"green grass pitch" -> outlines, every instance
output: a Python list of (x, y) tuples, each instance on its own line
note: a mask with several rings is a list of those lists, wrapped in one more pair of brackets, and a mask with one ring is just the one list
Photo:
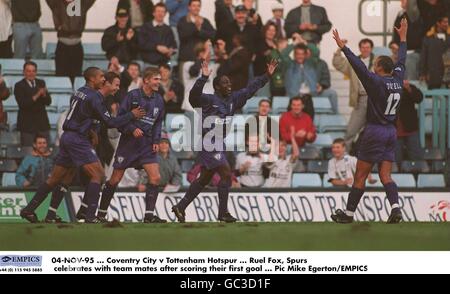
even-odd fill
[(382, 223), (356, 223), (348, 225), (340, 225), (332, 223), (237, 223), (233, 224), (211, 223), (173, 223), (153, 225), (148, 224), (122, 224), (108, 225), (64, 224), (59, 225), (39, 224), (4, 224), (0, 225), (0, 251), (20, 251), (31, 250), (54, 251), (67, 250), (82, 251), (86, 250), (99, 251), (140, 251), (144, 250), (173, 251), (206, 251), (210, 250), (227, 251), (261, 251), (344, 250), (450, 250), (450, 223), (403, 223), (396, 225), (389, 225)]

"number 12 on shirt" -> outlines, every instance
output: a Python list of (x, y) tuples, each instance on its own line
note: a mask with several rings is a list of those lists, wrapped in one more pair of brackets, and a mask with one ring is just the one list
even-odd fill
[(397, 108), (399, 104), (401, 97), (400, 93), (392, 93), (388, 98), (388, 102), (387, 107), (385, 113), (385, 115), (396, 115)]

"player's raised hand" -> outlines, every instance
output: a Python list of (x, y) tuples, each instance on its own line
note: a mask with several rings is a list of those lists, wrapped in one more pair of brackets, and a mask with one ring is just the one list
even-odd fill
[(145, 109), (141, 108), (142, 107), (139, 107), (132, 109), (132, 111), (131, 111), (136, 119), (140, 119), (144, 117), (146, 114), (146, 113)]
[(212, 72), (213, 71), (209, 69), (209, 65), (208, 62), (204, 61), (202, 63), (202, 75), (208, 77), (209, 77)]
[(334, 31), (333, 29), (333, 37), (336, 42), (337, 46), (341, 49), (345, 47), (346, 42), (344, 42), (344, 40), (340, 38), (339, 32), (335, 29)]
[(407, 38), (408, 22), (406, 18), (403, 18), (401, 21), (400, 26), (399, 28), (395, 27), (396, 32), (398, 33), (400, 37), (400, 41), (402, 42), (406, 42)]
[(278, 62), (276, 59), (272, 59), (267, 65), (267, 73), (271, 76), (272, 76), (278, 66), (279, 63)]
[(133, 131), (133, 135), (135, 138), (139, 138), (143, 137), (144, 134), (142, 130), (138, 128), (137, 128)]

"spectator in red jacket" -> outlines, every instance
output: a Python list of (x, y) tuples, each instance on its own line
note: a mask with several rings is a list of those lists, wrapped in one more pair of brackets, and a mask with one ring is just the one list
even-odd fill
[(299, 147), (305, 146), (305, 143), (311, 143), (315, 141), (317, 135), (316, 133), (316, 129), (311, 118), (308, 114), (303, 112), (304, 106), (302, 99), (299, 97), (293, 97), (290, 101), (288, 112), (283, 113), (280, 119), (280, 132), (281, 140), (283, 140), (290, 144), (291, 142), (291, 126), (295, 126), (295, 135), (296, 141)]

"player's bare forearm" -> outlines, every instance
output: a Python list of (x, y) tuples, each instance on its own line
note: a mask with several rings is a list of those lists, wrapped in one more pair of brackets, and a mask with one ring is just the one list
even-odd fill
[(345, 186), (347, 185), (345, 181), (336, 179), (333, 179), (331, 182), (333, 186)]

